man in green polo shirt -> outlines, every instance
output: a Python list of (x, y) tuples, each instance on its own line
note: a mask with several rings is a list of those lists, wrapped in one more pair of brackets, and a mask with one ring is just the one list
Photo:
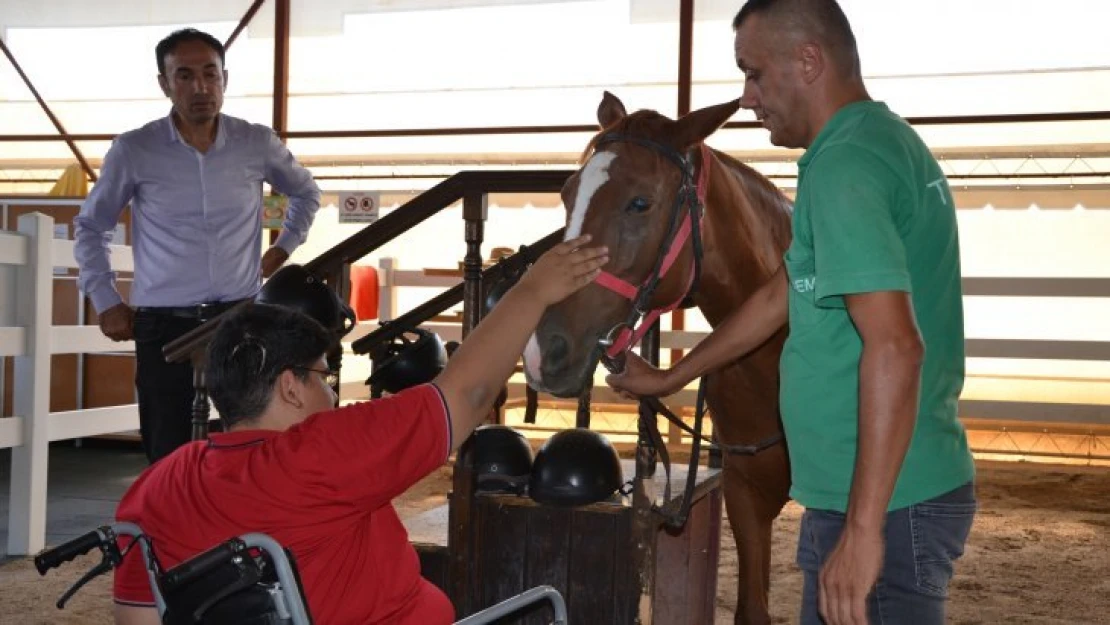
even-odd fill
[(939, 165), (915, 131), (883, 103), (871, 100), (863, 83), (855, 40), (846, 17), (834, 0), (749, 0), (734, 19), (736, 60), (746, 79), (740, 105), (753, 110), (777, 146), (807, 149), (800, 160), (791, 245), (776, 276), (671, 370), (656, 370), (639, 358), (629, 358), (626, 372), (608, 378), (611, 386), (630, 395), (662, 395), (674, 392), (701, 375), (748, 353), (789, 321), (789, 335), (781, 359), (781, 409), (791, 464), (792, 497), (804, 506), (797, 557), (805, 576), (801, 616), (802, 624), (943, 624), (948, 583), (975, 516), (974, 467), (964, 430), (957, 418), (957, 401), (964, 380), (964, 338), (957, 225), (953, 198)]

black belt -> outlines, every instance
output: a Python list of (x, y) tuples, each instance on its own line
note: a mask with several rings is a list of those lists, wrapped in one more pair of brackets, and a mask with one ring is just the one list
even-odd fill
[(230, 309), (245, 300), (234, 300), (236, 301), (203, 303), (186, 306), (176, 306), (168, 307), (146, 306), (136, 307), (135, 312), (140, 313), (168, 316), (206, 321)]

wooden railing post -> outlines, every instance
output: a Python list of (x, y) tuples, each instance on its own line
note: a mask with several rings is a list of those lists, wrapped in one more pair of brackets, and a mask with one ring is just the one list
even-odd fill
[(488, 215), (486, 194), (481, 191), (467, 191), (463, 197), (463, 216), (465, 227), (466, 254), (464, 258), (463, 334), (464, 340), (467, 335), (481, 320), (481, 302), (483, 258), (481, 252), (481, 246), (484, 241), (484, 226)]
[(26, 344), (24, 354), (14, 358), (13, 408), (16, 416), (22, 418), (23, 444), (13, 448), (7, 548), (8, 555), (29, 555), (42, 549), (45, 545), (47, 478), (50, 433), (49, 429), (50, 411), (53, 254), (52, 249), (54, 219), (37, 212), (18, 217), (18, 231), (28, 236), (28, 250), (27, 263), (17, 269), (17, 299), (16, 324), (25, 328)]
[[(645, 402), (640, 402), (638, 409), (641, 422), (635, 455), (635, 475), (633, 480), (632, 555), (635, 565), (633, 569), (639, 573), (638, 623), (646, 625), (653, 623), (653, 612), (655, 581), (655, 546), (658, 518), (652, 509), (657, 497), (654, 477), (656, 468), (655, 451), (646, 433), (643, 421), (657, 418), (655, 411)], [(644, 336), (641, 343), (641, 355), (652, 364), (659, 364), (659, 324), (657, 320)]]
[(207, 348), (198, 348), (193, 351), (190, 360), (193, 372), (194, 399), (192, 406), (192, 422), (191, 439), (195, 441), (206, 440), (208, 436), (208, 426), (210, 415), (210, 405), (207, 390), (205, 372), (207, 357)]
[[(452, 486), (449, 502), (449, 529), (448, 542), (450, 595), (461, 617), (478, 609), (473, 590), (471, 569), (476, 530), (473, 518), (474, 474), (467, 454), (457, 454), (453, 471)], [(482, 269), (483, 261), (481, 248), (484, 238), (484, 227), (487, 216), (487, 196), (482, 190), (467, 190), (463, 196), (463, 215), (465, 231), (466, 253), (464, 258), (463, 309), (463, 339), (481, 320)]]

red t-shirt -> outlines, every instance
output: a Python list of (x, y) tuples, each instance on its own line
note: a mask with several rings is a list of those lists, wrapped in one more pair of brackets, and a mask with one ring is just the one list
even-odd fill
[[(318, 414), (284, 432), (257, 430), (212, 434), (208, 442), (191, 442), (146, 470), (123, 496), (117, 511), (117, 520), (137, 523), (152, 540), (162, 568), (167, 569), (234, 536), (252, 532), (264, 532), (293, 552), (314, 622), (330, 624), (358, 624), (379, 623), (429, 625), (453, 622), (454, 609), (444, 594), (420, 576), (419, 560), (390, 501), (446, 461), (451, 448), (450, 417), (439, 389), (428, 383), (397, 395)], [(153, 597), (138, 546), (114, 574), (114, 600), (127, 605), (154, 605)]]

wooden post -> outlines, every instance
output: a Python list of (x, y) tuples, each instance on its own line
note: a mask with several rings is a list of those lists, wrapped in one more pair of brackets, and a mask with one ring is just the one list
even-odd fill
[[(469, 454), (457, 453), (453, 472), (452, 491), (449, 495), (448, 574), (449, 594), (460, 617), (468, 615), (477, 609), (472, 567), (477, 531), (475, 522), (474, 477)], [(462, 332), (464, 339), (480, 320), (482, 292), (481, 283), (482, 262), (481, 247), (484, 236), (484, 223), (487, 216), (487, 197), (483, 192), (467, 191), (463, 197), (463, 214), (465, 229), (466, 252), (464, 262), (463, 322)]]
[(464, 287), (463, 304), (464, 308), (463, 339), (479, 323), (481, 316), (482, 283), (481, 278), (483, 259), (481, 252), (481, 246), (484, 240), (484, 224), (488, 214), (487, 203), (487, 196), (481, 192), (468, 191), (463, 198), (463, 215), (465, 226), (466, 253), (464, 259)]
[[(655, 581), (655, 538), (659, 523), (652, 508), (657, 496), (654, 479), (656, 466), (653, 446), (645, 431), (644, 422), (657, 418), (656, 414), (644, 401), (639, 406), (639, 417), (641, 421), (636, 452), (636, 467), (633, 485), (633, 555), (639, 583), (638, 625), (650, 625), (653, 621), (653, 608)], [(643, 338), (641, 344), (641, 355), (653, 364), (658, 364), (659, 338), (659, 324), (657, 320)]]
[(206, 347), (199, 347), (193, 351), (190, 360), (193, 373), (194, 398), (192, 408), (192, 423), (191, 438), (195, 441), (206, 440), (208, 435), (208, 423), (210, 416), (210, 406), (208, 398), (205, 376), (206, 360)]
[(22, 444), (13, 448), (7, 550), (9, 555), (30, 555), (45, 547), (46, 507), (50, 427), (51, 345), (53, 290), (53, 219), (38, 212), (18, 217), (18, 231), (28, 237), (26, 264), (17, 269), (17, 299), (16, 324), (25, 328), (26, 344), (24, 354), (14, 357), (13, 400), (14, 417), (22, 420)]

